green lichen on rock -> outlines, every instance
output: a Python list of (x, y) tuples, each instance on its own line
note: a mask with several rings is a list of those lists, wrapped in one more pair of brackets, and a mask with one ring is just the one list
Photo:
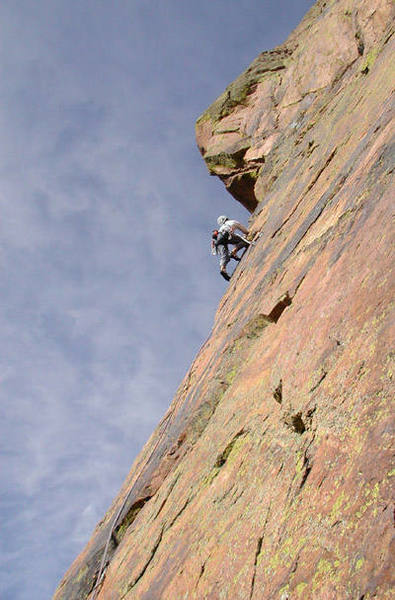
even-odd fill
[(319, 588), (323, 580), (334, 582), (340, 578), (337, 574), (337, 569), (336, 565), (332, 562), (324, 558), (319, 560), (317, 565), (315, 574), (312, 581), (313, 585), (312, 588), (314, 593)]
[(191, 434), (190, 432), (191, 441), (199, 438), (207, 426), (207, 425), (215, 411), (222, 397), (226, 390), (224, 389), (220, 389), (212, 395), (210, 399), (202, 403), (202, 404), (196, 412), (190, 424)]
[(209, 474), (204, 478), (203, 482), (203, 486), (207, 486), (211, 484), (217, 476), (226, 463), (231, 465), (239, 454), (244, 446), (246, 442), (247, 434), (243, 430), (236, 435), (226, 447), (221, 454), (217, 456), (215, 463)]
[(88, 571), (88, 566), (86, 565), (82, 567), (78, 573), (76, 579), (77, 582), (79, 582), (87, 575)]
[[(392, 371), (386, 340), (390, 338), (390, 197), (384, 192), (391, 176), (390, 99), (389, 44), (374, 31), (382, 14), (357, 17), (362, 37), (357, 38), (353, 16), (345, 13), (358, 4), (353, 0), (319, 0), (287, 46), (295, 49), (294, 54), (267, 53), (258, 58), (257, 69), (244, 73), (205, 114), (199, 130), (199, 149), (233, 196), (252, 212), (255, 200), (264, 200), (251, 219), (251, 233), (261, 233), (238, 269), (239, 273), (220, 306), (212, 336), (202, 348), (168, 415), (170, 426), (161, 426), (137, 465), (150, 456), (146, 472), (133, 471), (143, 487), (149, 483), (155, 494), (120, 542), (105, 574), (103, 592), (131, 596), (130, 577), (147, 539), (160, 540), (165, 525), (165, 540), (148, 557), (139, 586), (140, 598), (257, 597), (296, 600), (327, 597), (389, 599), (386, 566), (390, 560), (390, 477), (395, 476), (390, 449), (390, 390)], [(84, 600), (92, 589), (102, 555), (106, 529), (101, 527), (56, 596), (57, 600)], [(321, 76), (334, 65), (321, 54), (332, 55), (333, 45), (327, 46), (327, 33), (335, 31), (337, 21), (342, 27), (344, 48), (353, 61), (343, 79), (299, 99), (297, 92), (310, 91), (316, 82), (311, 57), (316, 55)], [(275, 59), (292, 62), (290, 73), (275, 69)], [(356, 55), (356, 40), (369, 44), (362, 59)], [(372, 0), (375, 6), (383, 10), (391, 0)], [(266, 143), (273, 127), (277, 131), (274, 146)], [(273, 59), (272, 70), (263, 70), (264, 62)], [(368, 77), (361, 74), (361, 68), (372, 69)], [(164, 441), (150, 454), (161, 435)], [(230, 109), (233, 114), (216, 124)], [(132, 520), (136, 507), (129, 507)]]
[(280, 70), (285, 69), (290, 60), (290, 52), (285, 48), (261, 53), (252, 63), (249, 68), (245, 71), (233, 82), (224, 91), (217, 99), (198, 120), (198, 124), (209, 119), (216, 122), (230, 114), (235, 106), (243, 105), (247, 97), (253, 90), (256, 85), (267, 77)]
[(303, 592), (307, 586), (308, 584), (304, 582), (300, 582), (296, 587), (296, 589), (295, 590), (298, 597), (299, 598), (303, 597)]
[(377, 46), (371, 49), (366, 56), (365, 60), (362, 66), (361, 67), (361, 71), (363, 74), (367, 74), (372, 68), (375, 62), (380, 51), (380, 48)]
[(243, 158), (246, 152), (250, 147), (250, 140), (242, 140), (234, 145), (234, 147), (229, 148), (227, 152), (222, 151), (217, 153), (213, 153), (205, 156), (205, 161), (210, 172), (216, 172), (218, 168), (233, 170), (243, 165)]
[(231, 385), (233, 382), (236, 376), (238, 370), (237, 366), (234, 366), (226, 375), (225, 380), (227, 384)]
[(145, 498), (135, 503), (128, 512), (125, 517), (122, 521), (120, 526), (116, 531), (116, 538), (118, 543), (124, 536), (129, 526), (133, 523), (146, 501)]
[(359, 558), (361, 559), (358, 559), (355, 565), (355, 570), (357, 570), (361, 569), (364, 563), (364, 558)]
[(281, 588), (278, 593), (279, 593), (280, 599), (280, 600), (284, 600), (284, 597), (288, 598), (289, 584), (284, 585), (286, 586), (281, 587)]
[(243, 330), (242, 335), (248, 339), (252, 339), (256, 338), (260, 336), (264, 328), (271, 324), (272, 320), (268, 316), (263, 314), (259, 314), (250, 320), (246, 325)]

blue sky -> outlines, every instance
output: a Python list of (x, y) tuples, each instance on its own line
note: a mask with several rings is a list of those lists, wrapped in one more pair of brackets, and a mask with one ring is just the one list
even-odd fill
[(50, 597), (63, 574), (85, 543), (117, 492), (134, 459), (167, 408), (192, 359), (210, 331), (216, 306), (227, 285), (218, 273), (217, 260), (209, 254), (210, 233), (218, 214), (227, 214), (246, 223), (249, 214), (230, 197), (217, 179), (210, 177), (194, 143), (194, 121), (237, 75), (262, 51), (283, 42), (313, 2), (309, 0), (161, 0), (2, 0), (0, 7), (0, 132), (0, 279), (1, 293), (0, 314), (1, 489), (0, 596), (4, 600), (43, 600)]

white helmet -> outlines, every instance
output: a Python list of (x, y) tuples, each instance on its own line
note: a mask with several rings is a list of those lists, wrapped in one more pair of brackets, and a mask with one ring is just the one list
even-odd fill
[(228, 217), (223, 215), (217, 218), (217, 223), (220, 227), (221, 226), (228, 220)]

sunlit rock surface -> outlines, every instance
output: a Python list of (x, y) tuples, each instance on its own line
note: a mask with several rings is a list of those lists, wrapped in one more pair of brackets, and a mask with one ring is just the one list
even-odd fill
[[(197, 122), (197, 142), (211, 173), (219, 176), (233, 196), (252, 213), (250, 226), (257, 239), (239, 265), (219, 306), (211, 336), (201, 349), (167, 413), (137, 459), (118, 497), (94, 532), (87, 547), (70, 568), (54, 596), (58, 600), (182, 600), (299, 600), (386, 600), (394, 597), (391, 585), (391, 542), (394, 530), (391, 484), (395, 471), (390, 457), (393, 432), (392, 342), (394, 337), (391, 211), (395, 192), (391, 185), (394, 162), (392, 90), (394, 86), (393, 0), (319, 0), (284, 45), (259, 56)], [(108, 546), (100, 581), (96, 584), (107, 539)]]

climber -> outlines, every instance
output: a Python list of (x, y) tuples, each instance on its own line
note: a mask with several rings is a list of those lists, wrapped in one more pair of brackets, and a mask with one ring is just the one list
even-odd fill
[[(212, 236), (211, 248), (214, 255), (218, 254), (220, 258), (220, 273), (228, 282), (230, 279), (226, 269), (227, 265), (232, 258), (237, 261), (242, 260), (237, 254), (238, 251), (249, 246), (250, 242), (244, 237), (234, 232), (238, 230), (248, 236), (248, 230), (236, 220), (232, 220), (225, 216), (219, 216), (217, 222), (219, 229), (213, 231)], [(234, 246), (233, 250), (229, 253), (228, 245), (230, 244)]]

